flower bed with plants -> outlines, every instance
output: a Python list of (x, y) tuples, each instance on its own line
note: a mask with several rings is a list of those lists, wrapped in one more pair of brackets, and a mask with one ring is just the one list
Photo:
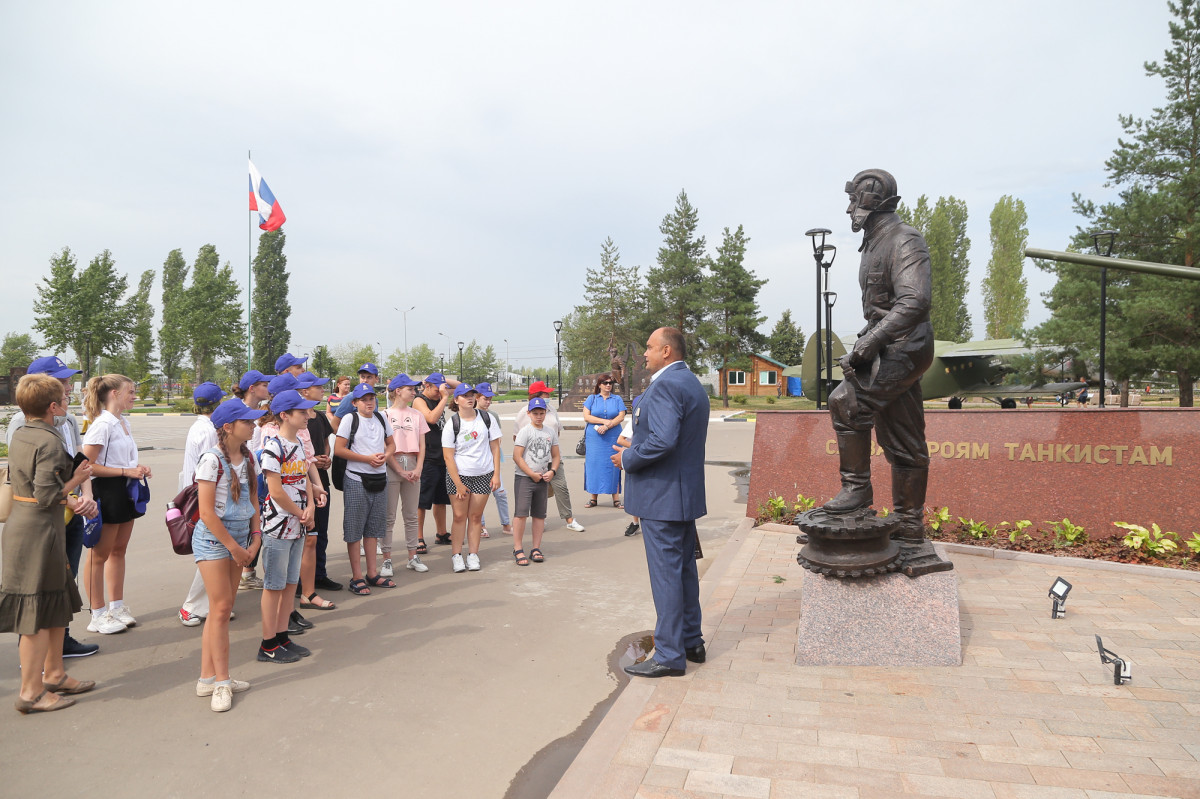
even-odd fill
[[(1113, 525), (1125, 531), (1124, 535), (1092, 539), (1084, 527), (1071, 523), (1068, 518), (1036, 522), (1029, 520), (1003, 521), (993, 524), (954, 514), (946, 507), (926, 509), (926, 534), (933, 540), (1020, 551), (1160, 566), (1196, 571), (1200, 571), (1200, 532), (1184, 534), (1164, 530), (1152, 522), (1149, 528), (1132, 522), (1114, 521)], [(815, 507), (816, 500), (799, 494), (794, 502), (774, 494), (758, 508), (756, 524), (773, 523), (791, 524), (796, 514)], [(879, 515), (887, 516), (888, 508), (879, 508)]]

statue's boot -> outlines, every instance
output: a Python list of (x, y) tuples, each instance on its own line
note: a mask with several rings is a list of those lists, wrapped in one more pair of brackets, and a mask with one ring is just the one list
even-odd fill
[(835, 497), (821, 507), (826, 511), (832, 513), (847, 513), (870, 506), (873, 500), (870, 472), (871, 442), (871, 430), (837, 432), (840, 462), (841, 489)]
[(894, 512), (900, 519), (900, 526), (892, 533), (891, 538), (905, 543), (918, 544), (925, 540), (924, 511), (928, 473), (928, 468), (908, 468), (892, 466), (892, 494), (895, 507)]

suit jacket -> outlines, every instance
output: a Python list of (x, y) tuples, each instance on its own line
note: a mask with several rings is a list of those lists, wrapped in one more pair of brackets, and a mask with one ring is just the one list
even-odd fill
[(699, 381), (683, 362), (674, 362), (653, 381), (643, 394), (634, 412), (632, 446), (623, 452), (622, 462), (627, 475), (625, 506), (628, 513), (644, 518), (663, 521), (690, 521), (706, 515), (704, 475), (705, 446), (709, 419), (709, 398)]

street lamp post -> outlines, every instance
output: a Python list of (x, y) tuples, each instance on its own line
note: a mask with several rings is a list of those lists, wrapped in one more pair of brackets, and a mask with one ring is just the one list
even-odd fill
[(444, 352), (445, 353), (442, 360), (442, 370), (444, 374), (445, 367), (444, 364), (445, 360), (449, 358), (449, 354), (451, 350), (451, 342), (450, 338), (447, 334), (441, 333), (436, 334), (443, 337), (447, 338), (447, 346)]
[(556, 354), (558, 377), (558, 397), (559, 407), (561, 410), (563, 392), (562, 387), (561, 352), (561, 330), (563, 324), (561, 320), (555, 320), (553, 324), (555, 332)]
[(463, 371), (463, 356), (464, 342), (458, 341), (459, 361), (458, 380), (461, 382), (465, 382)]
[[(1107, 267), (1101, 267), (1100, 323), (1099, 357), (1100, 383), (1099, 408), (1105, 408), (1106, 370), (1106, 326), (1107, 304)], [(1093, 232), (1091, 236), (1096, 254), (1111, 257), (1115, 241), (1116, 232), (1111, 230)], [(1101, 253), (1101, 239), (1107, 239), (1105, 252)]]
[(506, 345), (506, 379), (508, 391), (511, 392), (512, 388), (511, 381), (511, 366), (509, 356), (510, 352), (509, 345), (509, 341), (506, 339), (502, 339)]
[[(824, 228), (815, 228), (806, 231), (805, 235), (812, 238), (813, 255), (816, 263), (816, 309), (815, 324), (817, 333), (816, 344), (816, 406), (818, 410), (822, 408), (823, 382), (821, 376), (822, 366), (826, 369), (828, 382), (832, 383), (832, 344), (830, 330), (826, 329), (822, 336), (822, 305), (825, 305), (826, 326), (830, 327), (832, 302), (836, 300), (836, 295), (830, 298), (828, 288), (828, 274), (833, 261), (822, 263), (827, 249), (825, 238), (833, 232)], [(822, 290), (822, 269), (825, 269), (825, 286)], [(826, 346), (823, 353), (820, 345), (824, 337)], [(836, 252), (836, 248), (828, 244), (828, 250)]]
[(405, 373), (408, 374), (410, 369), (407, 343), (407, 313), (415, 308), (415, 306), (413, 306), (408, 309), (404, 310), (394, 307), (394, 310), (401, 312), (403, 314), (404, 322), (404, 341), (405, 363)]

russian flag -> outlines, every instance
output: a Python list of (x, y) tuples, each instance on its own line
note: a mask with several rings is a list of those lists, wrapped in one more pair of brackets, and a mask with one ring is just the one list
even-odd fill
[(250, 160), (249, 165), (249, 211), (258, 211), (260, 222), (260, 229), (267, 231), (274, 231), (281, 227), (286, 218), (278, 202), (254, 165)]

